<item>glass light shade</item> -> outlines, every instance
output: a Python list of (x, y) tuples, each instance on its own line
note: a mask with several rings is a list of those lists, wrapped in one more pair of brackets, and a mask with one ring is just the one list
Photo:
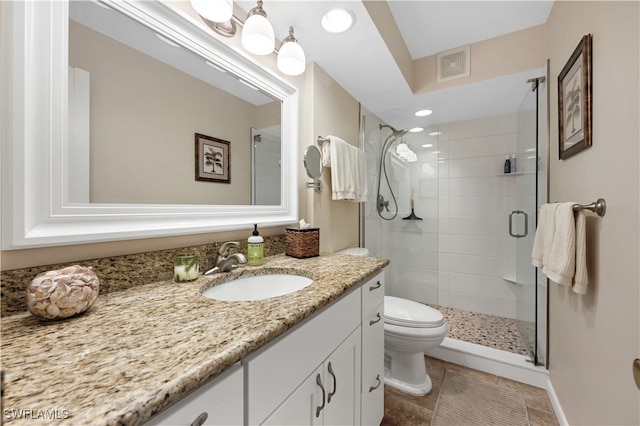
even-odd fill
[(279, 70), (285, 74), (294, 76), (302, 74), (305, 70), (306, 64), (306, 60), (304, 52), (301, 46), (296, 42), (292, 41), (288, 41), (280, 47), (277, 59), (277, 66)]
[(273, 28), (267, 18), (258, 14), (254, 14), (249, 17), (245, 23), (242, 32), (242, 46), (251, 53), (258, 55), (266, 55), (273, 52), (275, 45), (275, 36)]
[(397, 154), (403, 153), (411, 151), (406, 143), (401, 143), (397, 146), (396, 151)]
[(220, 23), (225, 23), (232, 19), (233, 13), (233, 0), (191, 0), (192, 7), (203, 17), (210, 21)]

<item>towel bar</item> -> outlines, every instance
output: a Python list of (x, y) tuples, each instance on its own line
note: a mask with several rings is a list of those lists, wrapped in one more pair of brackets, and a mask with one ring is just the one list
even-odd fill
[(598, 200), (590, 204), (586, 205), (577, 204), (573, 205), (573, 211), (585, 210), (589, 210), (594, 212), (598, 214), (599, 216), (603, 217), (606, 212), (606, 203), (604, 199), (600, 198)]
[(329, 138), (325, 138), (321, 136), (318, 136), (317, 141), (318, 145), (321, 146), (325, 143), (330, 142), (330, 140)]

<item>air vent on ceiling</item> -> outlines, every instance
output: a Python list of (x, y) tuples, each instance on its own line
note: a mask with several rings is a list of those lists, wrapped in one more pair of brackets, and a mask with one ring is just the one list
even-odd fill
[(437, 54), (437, 81), (438, 83), (459, 78), (470, 76), (470, 45), (461, 47)]

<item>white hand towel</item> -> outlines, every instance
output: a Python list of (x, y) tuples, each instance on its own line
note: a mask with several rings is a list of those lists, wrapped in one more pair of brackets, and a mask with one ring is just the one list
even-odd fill
[(332, 195), (332, 200), (343, 200), (359, 202), (365, 202), (367, 197), (366, 169), (364, 152), (356, 147), (335, 136), (328, 136), (331, 140), (330, 145), (331, 167)]
[(587, 291), (588, 277), (586, 262), (586, 216), (584, 210), (579, 210), (576, 214), (576, 231), (575, 272), (574, 283), (572, 289), (575, 292), (579, 294), (586, 294)]
[(326, 138), (330, 141), (322, 143), (321, 147), (322, 153), (322, 166), (325, 167), (331, 167), (331, 144), (332, 138), (337, 138), (335, 137), (330, 135)]
[(551, 252), (556, 225), (555, 215), (558, 207), (558, 203), (553, 203), (551, 204), (545, 204), (541, 206), (532, 251), (532, 264), (537, 267), (542, 269), (545, 274), (549, 262), (549, 255)]
[(574, 203), (570, 202), (560, 203), (556, 210), (555, 219), (555, 230), (551, 247), (549, 254), (548, 263), (543, 271), (553, 281), (559, 284), (571, 286), (575, 275), (576, 257), (576, 229), (573, 208)]
[(551, 228), (553, 221), (548, 218), (551, 214), (555, 215), (555, 211), (551, 212), (553, 208), (553, 205), (547, 204), (543, 204), (540, 208), (537, 227), (536, 230), (532, 250), (532, 264), (539, 268), (543, 267), (543, 262), (545, 242), (545, 237), (548, 233), (547, 228)]

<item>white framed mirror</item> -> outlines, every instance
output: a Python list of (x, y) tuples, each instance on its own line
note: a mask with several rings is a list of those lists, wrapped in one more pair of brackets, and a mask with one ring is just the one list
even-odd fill
[[(104, 2), (111, 8), (146, 27), (203, 61), (214, 65), (244, 84), (281, 103), (281, 118), (280, 199), (264, 205), (232, 203), (208, 204), (198, 201), (185, 204), (152, 204), (148, 202), (93, 202), (73, 196), (74, 173), (83, 166), (81, 161), (70, 168), (69, 152), (76, 149), (69, 143), (68, 72), (69, 58), (69, 3), (62, 1), (45, 1), (2, 2), (2, 88), (3, 94), (2, 117), (2, 212), (3, 250), (210, 232), (249, 228), (254, 222), (266, 226), (279, 226), (296, 222), (298, 205), (296, 160), (298, 127), (298, 90), (249, 58), (216, 39), (206, 26), (168, 3), (141, 1)], [(232, 163), (235, 168), (245, 168), (250, 181), (250, 164)], [(246, 137), (247, 150), (251, 147), (252, 134), (249, 128)], [(32, 56), (28, 56), (18, 46), (27, 46)]]

